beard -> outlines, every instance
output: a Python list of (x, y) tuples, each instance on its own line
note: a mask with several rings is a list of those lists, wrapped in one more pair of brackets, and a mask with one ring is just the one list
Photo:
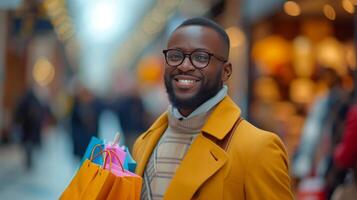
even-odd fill
[(165, 84), (167, 93), (170, 101), (172, 105), (178, 109), (190, 109), (194, 110), (209, 99), (216, 95), (223, 85), (223, 81), (220, 79), (221, 75), (221, 73), (217, 73), (215, 79), (210, 82), (206, 81), (205, 82), (205, 78), (202, 79), (202, 84), (199, 90), (196, 94), (189, 98), (181, 99), (183, 98), (178, 98), (175, 94), (171, 80), (172, 80), (171, 76), (165, 76)]

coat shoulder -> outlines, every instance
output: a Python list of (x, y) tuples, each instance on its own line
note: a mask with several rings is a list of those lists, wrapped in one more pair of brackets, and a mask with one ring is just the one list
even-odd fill
[[(293, 199), (291, 184), (289, 173), (289, 159), (284, 145), (279, 136), (271, 132), (262, 130), (245, 121), (243, 121), (236, 131), (231, 141), (228, 151), (231, 161), (232, 169), (237, 169), (238, 167), (241, 171), (245, 194), (248, 199)], [(232, 170), (231, 173), (240, 173)], [(258, 187), (260, 192), (261, 193), (256, 193)]]
[(237, 154), (248, 159), (255, 158), (260, 155), (266, 153), (266, 151), (270, 151), (277, 150), (281, 151), (283, 154), (287, 154), (285, 148), (280, 138), (277, 134), (267, 131), (261, 129), (253, 125), (247, 121), (243, 120), (236, 130), (232, 138), (231, 143), (228, 150), (232, 151)]

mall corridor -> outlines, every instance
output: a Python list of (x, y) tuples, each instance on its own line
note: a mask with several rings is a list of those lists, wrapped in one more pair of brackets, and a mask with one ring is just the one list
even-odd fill
[(78, 163), (72, 155), (72, 149), (69, 136), (66, 132), (59, 128), (48, 130), (43, 136), (43, 143), (41, 149), (36, 149), (33, 154), (33, 167), (31, 170), (27, 171), (24, 164), (24, 154), (22, 149), (16, 144), (0, 145), (0, 199), (5, 200), (9, 199), (16, 200), (24, 199), (29, 200), (42, 200), (57, 199), (71, 179), (72, 176), (77, 167), (77, 163)]

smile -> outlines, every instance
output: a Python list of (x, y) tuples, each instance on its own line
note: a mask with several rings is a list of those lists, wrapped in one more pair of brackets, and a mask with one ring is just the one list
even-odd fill
[(193, 84), (199, 80), (195, 80), (183, 79), (174, 79), (181, 84)]
[(199, 82), (199, 80), (197, 78), (189, 76), (178, 76), (174, 78), (175, 86), (180, 89), (188, 89), (192, 88), (196, 86), (197, 82)]

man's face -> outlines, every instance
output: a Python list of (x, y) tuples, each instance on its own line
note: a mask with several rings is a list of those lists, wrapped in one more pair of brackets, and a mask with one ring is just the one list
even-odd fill
[[(209, 63), (204, 69), (198, 69), (193, 66), (188, 57), (185, 58), (181, 65), (174, 67), (165, 64), (165, 75), (164, 73), (165, 84), (171, 103), (180, 110), (181, 114), (186, 115), (190, 114), (195, 109), (204, 102), (213, 96), (222, 88), (223, 82), (227, 80), (231, 72), (231, 63), (223, 62), (211, 56)], [(168, 42), (167, 49), (178, 49), (186, 53), (190, 53), (196, 50), (202, 50), (224, 58), (228, 54), (224, 44), (218, 33), (210, 28), (201, 26), (189, 26), (191, 25), (179, 28), (173, 33)]]

